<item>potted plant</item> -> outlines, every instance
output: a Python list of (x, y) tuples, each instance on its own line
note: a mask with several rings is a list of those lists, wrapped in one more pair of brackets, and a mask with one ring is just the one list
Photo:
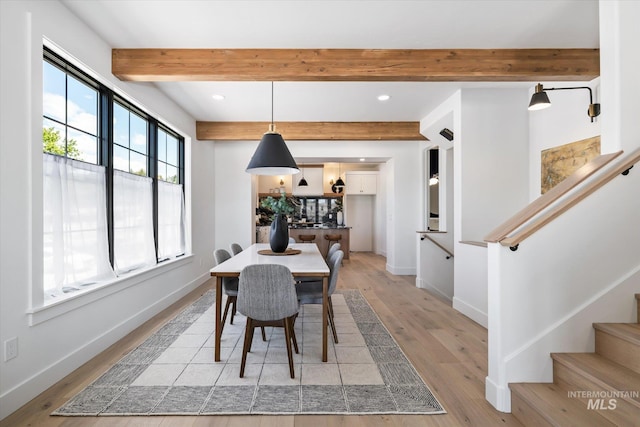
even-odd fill
[(275, 198), (271, 196), (266, 197), (261, 203), (261, 206), (270, 210), (274, 213), (270, 229), (270, 246), (272, 251), (278, 253), (285, 252), (288, 245), (289, 234), (287, 216), (293, 213), (295, 208), (292, 202), (283, 194), (280, 198)]

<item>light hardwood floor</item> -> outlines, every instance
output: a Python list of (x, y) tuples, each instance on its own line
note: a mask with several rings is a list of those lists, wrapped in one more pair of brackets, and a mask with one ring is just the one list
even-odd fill
[(451, 308), (450, 304), (424, 290), (415, 287), (415, 276), (395, 276), (385, 271), (385, 258), (369, 253), (352, 253), (351, 260), (345, 261), (340, 273), (338, 289), (359, 289), (374, 309), (446, 410), (448, 414), (430, 415), (315, 416), (311, 415), (285, 416), (200, 416), (104, 417), (53, 417), (49, 414), (103, 373), (111, 366), (213, 285), (212, 280), (150, 320), (107, 350), (72, 373), (1, 422), (0, 426), (227, 426), (274, 426), (319, 427), (346, 426), (350, 427), (403, 426), (522, 426), (513, 416), (496, 411), (484, 398), (484, 381), (487, 374), (487, 330)]

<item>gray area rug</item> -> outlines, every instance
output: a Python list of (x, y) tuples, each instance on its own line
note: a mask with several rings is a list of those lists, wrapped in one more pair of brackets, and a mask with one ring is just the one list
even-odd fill
[(232, 326), (227, 322), (223, 331), (220, 362), (214, 362), (214, 291), (208, 292), (170, 321), (91, 384), (51, 414), (63, 416), (84, 416), (273, 414), (443, 414), (444, 410), (360, 292), (356, 290), (344, 290), (332, 296), (339, 342), (335, 345), (329, 332), (329, 357), (326, 363), (321, 363), (321, 305), (303, 305), (295, 327), (301, 353), (294, 358), (295, 379), (290, 379), (283, 328), (267, 328), (267, 342), (256, 331), (244, 378), (238, 378), (246, 318), (238, 313)]

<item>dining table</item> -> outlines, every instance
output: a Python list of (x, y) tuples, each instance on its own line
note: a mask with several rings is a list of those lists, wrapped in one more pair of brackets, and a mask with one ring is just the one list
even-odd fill
[(257, 243), (248, 247), (236, 255), (212, 268), (209, 273), (216, 278), (215, 309), (215, 340), (214, 361), (220, 361), (220, 351), (222, 328), (222, 278), (227, 277), (239, 277), (241, 272), (246, 266), (256, 264), (279, 264), (288, 267), (294, 277), (317, 277), (322, 280), (323, 297), (322, 301), (322, 361), (327, 362), (328, 318), (329, 303), (328, 298), (328, 279), (330, 272), (329, 268), (317, 245), (312, 243), (289, 244), (285, 253), (272, 253), (268, 243)]

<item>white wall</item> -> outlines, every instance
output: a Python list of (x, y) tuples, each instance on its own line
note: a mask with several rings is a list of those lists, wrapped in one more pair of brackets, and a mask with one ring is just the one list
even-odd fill
[(458, 187), (461, 193), (460, 224), (460, 240), (482, 242), (489, 232), (528, 203), (526, 192), (528, 185), (528, 112), (526, 108), (530, 99), (525, 89), (469, 89), (462, 91), (462, 104), (461, 108), (462, 128), (458, 138), (456, 134), (460, 155), (460, 162), (454, 166), (456, 173), (460, 178)]
[(503, 221), (526, 205), (528, 184), (528, 120), (526, 107), (529, 101), (526, 89), (473, 89), (461, 91), (460, 131), (455, 133), (454, 174), (457, 209), (455, 209), (455, 294), (452, 306), (482, 325), (487, 327), (487, 248), (460, 243), (464, 241), (481, 242), (488, 233)]
[[(486, 383), (486, 398), (500, 411), (510, 412), (509, 382), (550, 382), (552, 378), (551, 352), (590, 352), (594, 347), (592, 322), (633, 322), (637, 319), (633, 295), (640, 290), (640, 229), (637, 224), (640, 213), (640, 174), (634, 170), (627, 176), (619, 176), (521, 243), (516, 253), (495, 243), (489, 246), (489, 373)], [(602, 101), (602, 152), (607, 153), (623, 148), (627, 154), (640, 147), (637, 119), (640, 109), (637, 103), (638, 85), (637, 75), (627, 67), (638, 64), (637, 41), (639, 37), (637, 22), (640, 17), (640, 2), (600, 1)], [(571, 137), (591, 136), (579, 130), (592, 125), (581, 113), (570, 122), (561, 110), (557, 115), (531, 116), (531, 143), (540, 148), (549, 127), (559, 132), (572, 132)], [(567, 109), (585, 111), (585, 101), (574, 99)], [(532, 187), (531, 192), (540, 191)]]
[[(452, 302), (454, 295), (454, 258), (449, 256), (447, 253), (426, 238), (422, 238), (418, 233), (417, 237), (418, 253), (418, 270), (416, 278), (416, 286), (427, 289)], [(430, 237), (438, 235), (430, 234)]]
[[(420, 196), (420, 141), (377, 141), (373, 144), (366, 141), (352, 141), (347, 144), (340, 144), (333, 141), (286, 141), (293, 156), (297, 158), (320, 157), (329, 159), (334, 158), (344, 158), (375, 157), (391, 159), (380, 169), (378, 187), (381, 193), (376, 196), (376, 234), (386, 235), (385, 239), (376, 236), (375, 247), (381, 254), (386, 243), (387, 269), (394, 274), (407, 275), (416, 274), (416, 258), (415, 245), (406, 243), (413, 241), (415, 233), (420, 228), (420, 210), (418, 201)], [(252, 178), (244, 170), (258, 143), (257, 138), (256, 141), (215, 142), (215, 189), (216, 211), (215, 247), (228, 247), (229, 243), (236, 241), (242, 245), (249, 244), (252, 240), (254, 232), (249, 230), (255, 222), (254, 212), (252, 206)], [(386, 218), (386, 222), (378, 222), (378, 218)]]
[[(111, 48), (57, 1), (1, 1), (0, 6), (0, 94), (0, 187), (2, 198), (0, 209), (0, 314), (0, 345), (9, 338), (18, 337), (18, 357), (0, 364), (0, 419), (6, 416), (207, 279), (213, 245), (212, 186), (214, 175), (210, 166), (213, 161), (213, 147), (195, 142), (195, 121), (151, 85), (120, 82), (111, 75)], [(192, 173), (186, 181), (189, 222), (193, 228), (192, 254), (179, 261), (133, 279), (125, 280), (106, 291), (89, 294), (46, 310), (28, 314), (42, 284), (42, 42), (44, 36), (101, 78), (103, 82), (124, 94), (186, 137), (186, 162)]]
[[(547, 93), (551, 102), (551, 107), (541, 110), (529, 112), (530, 127), (529, 134), (529, 158), (530, 178), (529, 201), (534, 200), (541, 195), (541, 152), (544, 150), (599, 135), (600, 129), (601, 117), (596, 118), (593, 124), (586, 112), (589, 104), (588, 90), (582, 89), (578, 90), (552, 91)], [(600, 89), (599, 85), (600, 77), (591, 82), (543, 82), (544, 87), (564, 87), (587, 86), (591, 87), (594, 94), (594, 102), (599, 102)], [(534, 91), (533, 87), (529, 91), (529, 97)], [(601, 153), (608, 153), (604, 149)]]
[[(423, 198), (421, 202), (423, 223), (420, 231), (426, 231), (428, 226), (428, 213), (426, 197), (426, 193), (432, 190), (428, 183), (430, 177), (428, 171), (428, 152), (430, 148), (439, 148), (439, 173), (440, 181), (437, 187), (439, 208), (439, 233), (430, 233), (429, 237), (453, 253), (454, 249), (454, 152), (454, 144), (441, 136), (439, 132), (444, 128), (454, 129), (454, 111), (459, 112), (459, 92), (442, 104), (421, 121), (421, 133), (430, 140), (422, 154), (422, 186)], [(451, 302), (454, 297), (454, 258), (447, 259), (447, 254), (428, 239), (423, 239), (418, 233), (416, 237), (418, 256), (418, 267), (416, 279), (416, 286), (427, 289), (440, 295)]]

